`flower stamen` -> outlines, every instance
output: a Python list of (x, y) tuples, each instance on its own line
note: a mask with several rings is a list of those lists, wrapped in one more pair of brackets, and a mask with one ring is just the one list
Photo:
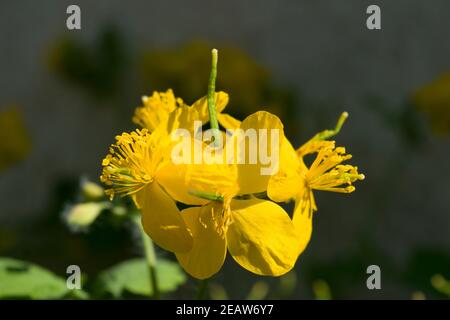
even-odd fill
[(364, 180), (364, 175), (359, 173), (357, 167), (350, 165), (342, 165), (341, 163), (351, 158), (351, 154), (346, 154), (345, 148), (341, 147), (335, 147), (334, 141), (327, 141), (327, 144), (317, 145), (320, 147), (317, 151), (317, 156), (313, 163), (305, 175), (307, 186), (312, 189), (344, 193), (352, 193), (356, 189), (352, 184), (355, 180)]
[(133, 194), (141, 190), (144, 186), (153, 181), (153, 177), (154, 167), (152, 159), (154, 148), (151, 142), (148, 130), (144, 129), (128, 133), (124, 133), (116, 138), (116, 143), (110, 146), (109, 154), (102, 160), (103, 170), (100, 180), (111, 188), (104, 191), (112, 200), (116, 194), (124, 196)]

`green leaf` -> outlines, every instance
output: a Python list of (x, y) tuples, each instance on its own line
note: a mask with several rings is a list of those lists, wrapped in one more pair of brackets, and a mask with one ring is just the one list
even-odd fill
[(62, 278), (57, 276), (48, 270), (28, 262), (18, 260), (9, 258), (0, 258), (0, 299), (5, 298), (18, 298), (41, 299), (56, 299), (71, 295), (72, 297), (82, 299), (87, 298), (87, 294), (81, 290), (71, 290), (67, 288), (66, 281)]
[[(136, 258), (118, 264), (100, 273), (94, 286), (97, 295), (103, 296), (110, 293), (114, 298), (118, 298), (122, 296), (124, 292), (129, 292), (133, 294), (145, 296), (151, 296), (153, 291), (150, 285), (150, 280), (147, 262), (144, 258)], [(186, 276), (181, 269), (178, 264), (165, 259), (158, 259), (156, 268), (159, 290), (162, 292), (169, 292), (174, 291), (187, 280)]]

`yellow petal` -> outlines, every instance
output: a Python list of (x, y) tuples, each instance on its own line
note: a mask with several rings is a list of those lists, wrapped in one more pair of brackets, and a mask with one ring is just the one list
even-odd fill
[(137, 194), (137, 201), (142, 209), (142, 223), (145, 231), (152, 239), (155, 243), (164, 249), (174, 252), (186, 252), (190, 250), (193, 242), (192, 237), (187, 228), (174, 201), (161, 189), (157, 182), (152, 182)]
[(228, 228), (227, 234), (228, 250), (235, 260), (244, 268), (256, 274), (261, 275), (280, 276), (291, 270), (296, 261), (298, 251), (297, 236), (293, 225), (288, 215), (281, 207), (274, 203), (269, 201), (257, 199), (250, 200), (234, 200), (231, 202), (232, 218), (232, 222)]
[(165, 126), (163, 126), (167, 135), (170, 136), (170, 134), (174, 132), (174, 130), (179, 129), (185, 129), (189, 131), (192, 136), (195, 128), (194, 125), (194, 120), (199, 120), (199, 116), (197, 110), (188, 106), (184, 105), (179, 107), (172, 111), (169, 115)]
[(205, 204), (209, 201), (194, 196), (189, 193), (189, 188), (186, 182), (186, 172), (189, 164), (175, 164), (171, 161), (166, 161), (158, 170), (156, 174), (156, 179), (158, 182), (173, 199), (180, 202), (191, 205), (200, 205)]
[(225, 196), (233, 196), (238, 193), (237, 178), (237, 169), (235, 165), (227, 164), (213, 164), (195, 164), (188, 166), (187, 174), (186, 177), (189, 191), (204, 192)]
[(222, 127), (223, 127), (230, 130), (239, 128), (241, 124), (241, 121), (238, 120), (231, 116), (231, 115), (223, 113), (220, 113), (217, 115), (218, 121)]
[(181, 213), (188, 227), (191, 231), (193, 236), (193, 247), (188, 253), (175, 253), (180, 264), (188, 274), (198, 279), (205, 279), (210, 277), (219, 271), (224, 262), (226, 254), (226, 241), (224, 237), (219, 235), (216, 230), (213, 222), (211, 218), (213, 214), (212, 210), (220, 208), (214, 205), (209, 205), (202, 207), (194, 207), (183, 210)]
[[(207, 96), (204, 96), (193, 104), (191, 108), (195, 109), (198, 113), (201, 121), (205, 124), (209, 121), (209, 115), (207, 101)], [(225, 108), (228, 103), (229, 99), (228, 94), (224, 92), (220, 91), (215, 93), (215, 105), (217, 114), (221, 113)]]
[(133, 118), (133, 122), (150, 131), (155, 130), (158, 126), (160, 124), (167, 121), (168, 115), (170, 113), (163, 109), (159, 109), (143, 107), (144, 108), (137, 108), (135, 114)]
[(268, 197), (274, 201), (279, 202), (284, 202), (293, 199), (298, 193), (304, 178), (302, 178), (299, 172), (300, 163), (297, 154), (289, 141), (285, 137), (282, 143), (280, 157), (280, 164), (279, 171), (274, 175), (270, 177), (267, 190)]
[[(284, 138), (283, 125), (278, 117), (265, 111), (259, 111), (247, 117), (241, 124), (240, 131), (235, 132), (234, 136), (237, 140), (236, 144), (238, 149), (238, 159), (244, 160), (240, 165), (238, 161), (239, 184), (240, 194), (257, 193), (265, 191), (267, 187), (270, 176), (274, 174), (278, 171), (281, 145)], [(251, 132), (257, 133), (252, 136)], [(255, 142), (251, 143), (252, 138)]]
[(292, 220), (297, 234), (298, 244), (298, 256), (304, 251), (308, 244), (310, 240), (312, 232), (312, 218), (313, 214), (316, 209), (312, 192), (306, 187), (296, 200), (294, 212)]

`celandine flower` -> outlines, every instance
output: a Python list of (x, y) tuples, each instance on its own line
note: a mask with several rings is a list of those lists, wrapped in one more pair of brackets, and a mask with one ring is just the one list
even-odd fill
[[(347, 115), (343, 114), (334, 132), (327, 130), (318, 134), (296, 151), (285, 137), (280, 119), (268, 112), (260, 111), (249, 116), (241, 122), (222, 112), (229, 101), (225, 92), (215, 92), (215, 81), (217, 70), (217, 49), (212, 52), (212, 65), (207, 96), (198, 100), (190, 107), (169, 90), (164, 93), (155, 92), (152, 96), (143, 98), (144, 106), (137, 108), (133, 121), (144, 128), (118, 136), (104, 160), (101, 181), (108, 186), (106, 193), (112, 198), (117, 195), (131, 196), (142, 212), (142, 222), (145, 232), (162, 248), (174, 252), (181, 266), (195, 278), (206, 279), (218, 272), (223, 264), (228, 251), (235, 261), (249, 271), (259, 275), (280, 276), (292, 269), (298, 257), (309, 241), (312, 229), (312, 215), (317, 209), (314, 199), (313, 189), (346, 193), (354, 191), (353, 182), (364, 178), (355, 167), (342, 163), (351, 158), (342, 147), (336, 147), (334, 141), (325, 140), (338, 132)], [(281, 202), (295, 199), (296, 204), (292, 220), (279, 205), (271, 201), (254, 197), (266, 191), (270, 199)], [(312, 164), (307, 167), (303, 158), (310, 154), (317, 154)], [(176, 201), (195, 206), (179, 211), (176, 205)], [(203, 133), (202, 126), (209, 121), (212, 130)], [(219, 123), (230, 131), (224, 132), (219, 130)]]
[(103, 161), (103, 171), (101, 177), (101, 181), (110, 187), (105, 192), (112, 198), (116, 195), (130, 195), (141, 209), (143, 226), (145, 231), (158, 245), (167, 250), (175, 252), (185, 252), (190, 250), (192, 246), (192, 236), (187, 228), (173, 199), (190, 204), (202, 204), (206, 201), (189, 195), (187, 190), (183, 190), (184, 184), (178, 181), (180, 175), (184, 177), (183, 171), (186, 166), (179, 166), (175, 172), (170, 157), (171, 143), (170, 134), (175, 128), (188, 128), (197, 111), (188, 109), (188, 107), (180, 107), (170, 113), (167, 121), (159, 124), (153, 133), (149, 133), (147, 129), (137, 130), (131, 133), (124, 133), (116, 138), (116, 143), (111, 146), (110, 151)]
[[(202, 108), (205, 98), (199, 99), (195, 108), (187, 106), (169, 90), (165, 92), (154, 92), (151, 97), (143, 97), (143, 106), (136, 109), (133, 121), (143, 127), (143, 129), (121, 135), (116, 137), (116, 143), (111, 146), (110, 151), (103, 161), (103, 171), (101, 177), (101, 181), (110, 187), (105, 192), (111, 199), (116, 195), (131, 196), (141, 210), (144, 230), (158, 245), (167, 250), (175, 252), (184, 252), (190, 249), (192, 245), (192, 237), (180, 215), (175, 203), (177, 201), (192, 205), (206, 204), (206, 200), (195, 197), (189, 194), (185, 188), (184, 179), (187, 165), (175, 165), (170, 159), (173, 143), (171, 136), (173, 131), (180, 128), (187, 129), (193, 133), (193, 125), (195, 120), (201, 120), (198, 112), (205, 112)], [(228, 95), (219, 91), (216, 95), (216, 103), (219, 108), (223, 108), (228, 101)]]
[[(312, 215), (317, 209), (314, 197), (313, 190), (329, 191), (343, 193), (352, 193), (355, 189), (353, 182), (364, 179), (364, 175), (359, 173), (357, 167), (350, 165), (341, 164), (345, 161), (351, 159), (351, 155), (346, 153), (345, 148), (341, 147), (335, 147), (335, 141), (321, 140), (320, 134), (301, 146), (296, 152), (288, 140), (284, 139), (281, 149), (280, 164), (280, 169), (278, 173), (272, 176), (269, 182), (267, 192), (270, 199), (279, 202), (283, 202), (295, 199), (295, 207), (293, 217), (293, 223), (299, 238), (298, 254), (301, 254), (306, 247), (310, 239), (312, 230)], [(317, 154), (315, 159), (309, 168), (304, 161), (304, 157), (310, 154)]]
[[(232, 199), (239, 194), (248, 194), (258, 190), (267, 188), (268, 178), (253, 175), (261, 164), (248, 165), (250, 164), (209, 164), (193, 165), (189, 167), (186, 177), (189, 188), (199, 194), (205, 193), (212, 194), (218, 198), (202, 206), (189, 208), (182, 211), (182, 216), (193, 235), (193, 248), (187, 253), (176, 253), (176, 257), (184, 269), (195, 278), (202, 279), (208, 278), (219, 271), (225, 259), (227, 250), (236, 262), (246, 269), (256, 274), (262, 275), (279, 276), (289, 271), (294, 265), (298, 255), (297, 235), (292, 222), (287, 213), (278, 205), (271, 201), (253, 198), (246, 200)], [(279, 129), (282, 125), (278, 118), (266, 112), (258, 112), (246, 118), (242, 123), (241, 128), (249, 126), (256, 128)]]

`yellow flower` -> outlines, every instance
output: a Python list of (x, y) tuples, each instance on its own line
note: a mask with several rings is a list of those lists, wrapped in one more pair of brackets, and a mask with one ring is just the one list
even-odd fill
[(173, 91), (170, 89), (165, 92), (153, 92), (153, 95), (149, 97), (145, 96), (142, 97), (143, 106), (136, 108), (135, 113), (132, 119), (134, 123), (138, 124), (143, 128), (145, 128), (151, 131), (155, 130), (161, 123), (166, 123), (168, 120), (169, 114), (173, 111), (178, 107), (184, 105), (184, 104), (181, 98), (175, 98)]
[[(256, 274), (262, 275), (279, 276), (286, 273), (294, 266), (297, 256), (297, 235), (291, 220), (286, 212), (278, 205), (271, 201), (252, 198), (245, 200), (232, 199), (237, 195), (252, 193), (256, 190), (267, 189), (268, 177), (253, 174), (260, 168), (261, 164), (248, 165), (232, 163), (226, 164), (211, 164), (193, 165), (189, 167), (186, 177), (189, 188), (198, 194), (205, 193), (214, 194), (219, 200), (210, 202), (200, 207), (194, 207), (183, 210), (182, 215), (193, 236), (193, 246), (190, 252), (182, 253), (176, 253), (176, 257), (183, 268), (192, 276), (199, 279), (209, 278), (219, 271), (225, 259), (227, 250), (238, 264), (244, 268)], [(282, 128), (281, 122), (277, 117), (265, 112), (258, 112), (244, 119), (240, 128), (250, 127), (255, 128), (278, 129)]]
[[(133, 122), (144, 128), (148, 129), (150, 132), (154, 130), (162, 123), (167, 123), (169, 116), (169, 114), (177, 108), (185, 105), (182, 99), (175, 97), (173, 91), (170, 89), (164, 93), (155, 91), (151, 97), (142, 96), (143, 106), (136, 108), (133, 118)], [(235, 119), (228, 114), (222, 113), (229, 101), (229, 97), (227, 93), (221, 91), (215, 93), (215, 104), (218, 120), (224, 128), (231, 129), (239, 127), (240, 121)], [(209, 116), (206, 95), (192, 104), (192, 109), (198, 111), (198, 120), (203, 122), (205, 125), (209, 120)]]
[(190, 250), (192, 246), (192, 236), (187, 228), (173, 199), (189, 204), (202, 204), (206, 201), (188, 194), (188, 189), (183, 189), (184, 185), (178, 181), (184, 178), (184, 173), (186, 166), (180, 165), (175, 169), (170, 157), (170, 153), (172, 141), (169, 135), (173, 130), (179, 128), (189, 128), (196, 116), (196, 111), (185, 106), (172, 110), (165, 123), (161, 123), (155, 131), (151, 133), (146, 129), (139, 130), (129, 133), (124, 133), (116, 138), (116, 143), (111, 146), (110, 151), (103, 161), (103, 171), (100, 180), (109, 187), (105, 192), (112, 198), (116, 195), (126, 196), (130, 194), (141, 209), (143, 226), (145, 231), (158, 245), (167, 250), (175, 252), (185, 252)]
[[(319, 190), (343, 193), (352, 193), (356, 188), (351, 184), (356, 181), (364, 179), (364, 175), (358, 173), (357, 167), (349, 165), (342, 164), (344, 161), (349, 160), (352, 156), (346, 153), (345, 148), (341, 147), (335, 147), (335, 141), (321, 140), (321, 137), (333, 135), (332, 131), (325, 131), (317, 135), (302, 146), (296, 152), (288, 140), (284, 139), (281, 147), (280, 164), (280, 170), (270, 178), (267, 191), (268, 197), (277, 202), (284, 202), (295, 198), (295, 207), (293, 217), (293, 223), (299, 238), (299, 244), (298, 253), (303, 252), (310, 239), (312, 228), (312, 215), (317, 209), (314, 197), (313, 190)], [(304, 157), (311, 154), (317, 154), (312, 164), (308, 167), (304, 161)]]

